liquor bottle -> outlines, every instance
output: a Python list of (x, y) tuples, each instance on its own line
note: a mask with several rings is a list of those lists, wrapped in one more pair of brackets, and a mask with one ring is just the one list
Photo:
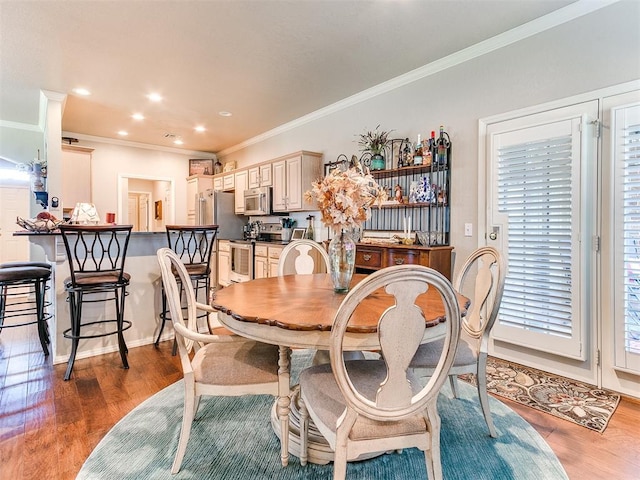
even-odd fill
[(450, 143), (448, 139), (448, 135), (444, 131), (444, 127), (440, 125), (440, 130), (439, 137), (436, 142), (437, 154), (438, 165), (448, 165), (448, 150)]
[(414, 153), (413, 160), (413, 164), (416, 165), (422, 165), (423, 161), (423, 147), (420, 134), (418, 134), (417, 140)]
[(401, 160), (399, 163), (398, 168), (401, 168), (409, 165), (410, 164), (411, 156), (411, 152), (410, 143), (408, 138), (406, 138), (404, 142), (404, 147), (402, 151), (400, 160)]
[(436, 148), (436, 144), (435, 131), (431, 131), (431, 136), (428, 142), (428, 146), (431, 153), (432, 161), (433, 165), (437, 165)]
[(306, 233), (306, 238), (310, 240), (315, 240), (314, 235), (314, 229), (313, 225), (315, 217), (313, 215), (309, 215), (307, 218), (308, 222), (308, 225)]

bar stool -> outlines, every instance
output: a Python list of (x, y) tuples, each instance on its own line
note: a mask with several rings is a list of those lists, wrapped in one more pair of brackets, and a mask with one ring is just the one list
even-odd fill
[[(5, 328), (11, 328), (37, 324), (39, 339), (45, 356), (49, 355), (48, 345), (50, 341), (49, 329), (47, 321), (51, 318), (51, 314), (46, 312), (46, 308), (51, 303), (46, 301), (45, 294), (51, 274), (51, 267), (48, 263), (36, 262), (9, 262), (0, 265), (0, 332)], [(29, 320), (16, 324), (6, 325), (5, 321), (7, 318), (36, 315), (36, 320)], [(10, 298), (27, 294), (27, 301), (8, 302)], [(35, 297), (35, 302), (28, 300), (32, 293)], [(28, 290), (25, 293), (25, 286)]]
[[(205, 299), (202, 303), (207, 303), (210, 285), (211, 265), (211, 257), (219, 225), (201, 225), (197, 226), (187, 225), (166, 225), (168, 247), (176, 253), (185, 266), (193, 285), (197, 299), (199, 291), (205, 291)], [(158, 346), (163, 330), (165, 322), (171, 320), (167, 307), (167, 301), (163, 284), (162, 295), (162, 311), (160, 315), (161, 325), (155, 345)], [(182, 298), (184, 292), (177, 271), (173, 271), (180, 285), (180, 294)], [(176, 355), (177, 344), (174, 338), (173, 355)], [(208, 313), (203, 313), (198, 318), (206, 317)]]
[[(60, 226), (70, 270), (70, 276), (64, 282), (70, 309), (71, 327), (63, 332), (64, 337), (72, 340), (72, 347), (64, 379), (68, 380), (71, 375), (80, 339), (98, 338), (117, 334), (120, 355), (124, 368), (129, 369), (127, 358), (128, 349), (124, 340), (123, 332), (131, 327), (131, 322), (124, 319), (125, 298), (128, 294), (126, 289), (130, 282), (130, 275), (124, 271), (124, 266), (132, 225), (113, 226), (109, 225), (69, 225), (65, 224)], [(107, 302), (114, 301), (116, 312), (116, 319), (111, 319), (83, 321), (82, 316), (83, 303)], [(94, 328), (103, 325), (108, 326), (115, 324), (114, 328), (93, 333)], [(92, 327), (89, 332), (83, 332), (87, 327)]]

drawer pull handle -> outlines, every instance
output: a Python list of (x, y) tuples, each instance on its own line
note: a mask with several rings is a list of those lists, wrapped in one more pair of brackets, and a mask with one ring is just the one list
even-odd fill
[(368, 262), (369, 261), (371, 260), (371, 255), (369, 254), (363, 254), (363, 259)]
[(398, 258), (394, 260), (394, 263), (397, 265), (402, 265), (404, 263), (404, 259), (400, 258)]

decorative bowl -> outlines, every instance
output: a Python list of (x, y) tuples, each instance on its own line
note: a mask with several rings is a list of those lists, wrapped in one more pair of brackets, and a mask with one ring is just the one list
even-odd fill
[(419, 243), (424, 246), (429, 246), (430, 244), (429, 239), (432, 237), (429, 231), (417, 231), (416, 234), (418, 238)]
[(63, 221), (48, 219), (25, 219), (21, 217), (17, 217), (16, 222), (18, 225), (24, 228), (29, 231), (39, 233), (45, 233), (50, 232), (58, 228), (60, 224), (64, 223)]

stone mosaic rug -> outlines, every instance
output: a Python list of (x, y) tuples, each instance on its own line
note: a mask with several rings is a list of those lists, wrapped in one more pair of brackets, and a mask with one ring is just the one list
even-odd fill
[[(619, 402), (620, 398), (618, 394), (583, 383), (528, 367), (498, 359), (490, 356), (487, 362), (487, 377), (489, 393), (497, 395), (596, 431), (602, 433), (605, 429)], [(476, 386), (475, 375), (460, 375), (461, 379)]]

